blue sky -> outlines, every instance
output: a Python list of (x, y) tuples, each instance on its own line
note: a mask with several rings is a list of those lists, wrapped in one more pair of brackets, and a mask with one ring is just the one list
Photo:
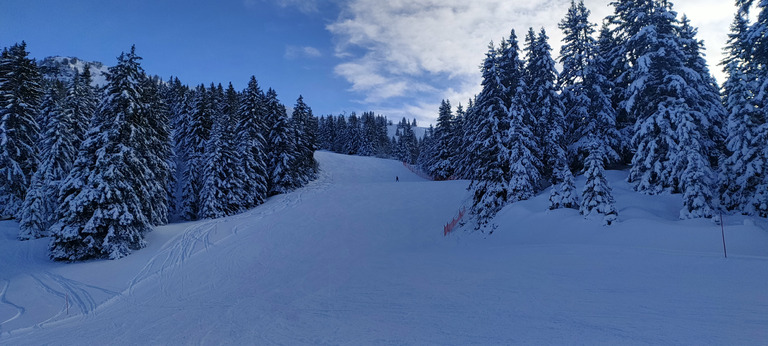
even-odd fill
[[(208, 1), (152, 0), (101, 1), (1, 0), (0, 5), (0, 46), (4, 47), (25, 39), (32, 57), (39, 58), (56, 55), (71, 56), (112, 65), (119, 54), (135, 44), (145, 71), (162, 77), (177, 76), (188, 85), (232, 82), (237, 89), (242, 89), (251, 75), (255, 75), (263, 88), (273, 87), (285, 105), (291, 106), (301, 93), (317, 115), (346, 113), (373, 110), (392, 119), (415, 118), (422, 124), (433, 122), (441, 99), (449, 99), (453, 104), (464, 103), (479, 90), (480, 74), (478, 69), (490, 40), (497, 42), (514, 28), (521, 38), (529, 27), (547, 29), (556, 56), (561, 36), (557, 24), (565, 14), (571, 0), (412, 0), (230, 0)], [(711, 69), (719, 73), (719, 68), (711, 65), (721, 58), (720, 51), (735, 9), (729, 0), (677, 0), (674, 9), (689, 16), (705, 41)], [(592, 12), (591, 21), (598, 22), (611, 11), (607, 0), (584, 0)]]

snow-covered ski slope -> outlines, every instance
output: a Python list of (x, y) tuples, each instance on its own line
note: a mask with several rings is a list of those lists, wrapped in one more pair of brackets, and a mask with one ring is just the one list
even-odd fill
[(149, 247), (121, 260), (66, 264), (49, 262), (46, 253), (47, 240), (16, 242), (17, 223), (0, 222), (0, 344), (257, 344), (442, 344), (768, 344), (768, 228), (764, 220), (735, 216), (725, 217), (728, 259), (723, 259), (720, 227), (708, 220), (677, 221), (680, 196), (644, 196), (630, 191), (625, 172), (609, 171), (621, 222), (607, 228), (598, 220), (585, 220), (574, 210), (547, 211), (547, 194), (506, 207), (497, 218), (498, 229), (491, 236), (459, 230), (443, 238), (443, 227), (468, 200), (467, 181), (423, 181), (394, 161), (317, 152), (323, 172), (318, 180), (295, 192), (270, 198), (263, 206), (233, 217), (163, 226), (148, 236)]

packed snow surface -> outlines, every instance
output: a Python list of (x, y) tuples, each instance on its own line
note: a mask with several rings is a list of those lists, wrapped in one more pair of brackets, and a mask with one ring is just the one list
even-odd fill
[(677, 220), (681, 202), (679, 195), (644, 196), (631, 191), (624, 171), (609, 171), (620, 222), (605, 228), (600, 220), (584, 220), (575, 209), (547, 211), (549, 193), (505, 207), (496, 219), (497, 228), (492, 235), (458, 229), (444, 238), (443, 227), (468, 202), (467, 181), (428, 182), (407, 171), (400, 162), (317, 152), (322, 171), (320, 179), (297, 191), (274, 197), (253, 210), (227, 218), (175, 224), (158, 228), (147, 237), (149, 246), (123, 259), (67, 264), (47, 260), (47, 240), (15, 241), (18, 224), (8, 221), (0, 223), (0, 344), (353, 344), (661, 344), (765, 344), (768, 340), (768, 234), (765, 220), (732, 215), (724, 218), (728, 257), (724, 259), (720, 226), (709, 220)]

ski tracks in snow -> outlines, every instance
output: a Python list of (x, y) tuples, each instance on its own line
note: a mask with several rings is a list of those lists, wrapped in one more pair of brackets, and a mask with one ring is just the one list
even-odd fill
[[(15, 330), (22, 330), (30, 328), (38, 328), (66, 317), (82, 316), (90, 316), (100, 304), (119, 296), (120, 293), (100, 287), (88, 284), (46, 271), (28, 275), (39, 290), (32, 292), (27, 292), (27, 298), (31, 295), (40, 299), (49, 299), (36, 292), (44, 292), (55, 298), (49, 300), (56, 303), (51, 304), (53, 313), (48, 315), (37, 312), (33, 313), (32, 319), (38, 319), (27, 327)], [(3, 284), (0, 290), (0, 305), (15, 310), (15, 315), (0, 322), (0, 332), (3, 326), (18, 320), (29, 319), (26, 315), (28, 311), (24, 306), (11, 302), (7, 297), (8, 290), (11, 286), (12, 282), (8, 280), (2, 280)], [(5, 332), (13, 332), (13, 329)]]
[[(132, 295), (136, 287), (146, 280), (158, 276), (166, 278), (177, 268), (183, 265), (191, 257), (207, 250), (218, 243), (232, 237), (241, 236), (238, 231), (244, 227), (268, 216), (294, 206), (302, 202), (304, 195), (326, 190), (332, 182), (331, 175), (321, 169), (318, 173), (318, 178), (303, 187), (289, 193), (269, 198), (264, 204), (239, 214), (223, 218), (203, 220), (196, 222), (181, 233), (164, 244), (162, 249), (148, 261), (146, 265), (130, 281), (127, 291), (127, 295)], [(219, 234), (219, 229), (231, 229), (231, 234)], [(218, 227), (225, 224), (229, 227)], [(160, 284), (161, 288), (166, 286)]]
[[(60, 314), (69, 312), (69, 314), (77, 313), (87, 315), (91, 313), (97, 308), (99, 303), (103, 301), (107, 301), (119, 295), (121, 293), (67, 278), (50, 272), (46, 272), (41, 275), (31, 275), (42, 289), (57, 297), (61, 298), (64, 303)], [(95, 294), (107, 296), (106, 300), (94, 296)]]
[[(301, 188), (286, 194), (271, 197), (264, 204), (239, 214), (225, 218), (204, 220), (195, 222), (162, 245), (161, 249), (151, 257), (138, 273), (128, 280), (127, 287), (112, 290), (88, 284), (65, 276), (66, 270), (60, 275), (46, 270), (28, 273), (17, 279), (0, 278), (0, 335), (37, 328), (68, 318), (91, 318), (99, 307), (119, 299), (132, 296), (135, 289), (148, 279), (159, 277), (164, 281), (190, 258), (206, 251), (220, 242), (230, 238), (246, 236), (240, 230), (252, 228), (253, 222), (299, 204), (307, 194), (312, 194), (327, 189), (332, 182), (331, 174), (321, 170), (318, 174), (318, 178)], [(13, 302), (7, 296), (16, 281), (26, 278), (32, 280), (39, 291), (30, 293), (49, 302), (50, 313), (32, 312), (25, 308), (24, 302)], [(161, 282), (159, 286), (163, 295), (171, 295), (167, 290), (170, 284)], [(31, 253), (19, 254), (27, 257), (31, 264), (35, 259)], [(9, 324), (27, 325), (25, 327), (13, 326), (8, 330)], [(39, 294), (44, 292), (48, 297)], [(181, 288), (185, 284), (180, 282)]]
[(25, 313), (25, 309), (21, 306), (19, 306), (9, 301), (6, 296), (7, 291), (10, 285), (10, 280), (3, 280), (3, 285), (1, 290), (0, 288), (0, 304), (11, 308), (11, 310), (15, 310), (15, 314), (11, 317), (7, 319), (0, 322), (0, 327), (5, 324), (9, 322), (17, 319)]

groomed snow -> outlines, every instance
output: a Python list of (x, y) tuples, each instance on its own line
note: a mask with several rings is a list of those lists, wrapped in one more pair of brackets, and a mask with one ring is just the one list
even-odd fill
[[(729, 259), (723, 259), (720, 227), (709, 220), (679, 221), (680, 195), (644, 196), (631, 191), (624, 171), (607, 171), (614, 192), (620, 222), (604, 228), (601, 220), (584, 220), (576, 210), (547, 211), (549, 192), (505, 208), (497, 217), (498, 228), (491, 236), (459, 230), (443, 238), (443, 227), (468, 200), (467, 181), (430, 182), (417, 177), (395, 161), (317, 152), (322, 171), (320, 179), (295, 192), (270, 198), (263, 206), (233, 217), (162, 226), (148, 236), (149, 246), (124, 259), (68, 264), (49, 262), (46, 252), (47, 240), (16, 242), (17, 222), (0, 221), (0, 344), (353, 344), (698, 344), (764, 344), (768, 338), (768, 228), (764, 220), (732, 215), (724, 219)], [(585, 181), (576, 179), (579, 191)]]

